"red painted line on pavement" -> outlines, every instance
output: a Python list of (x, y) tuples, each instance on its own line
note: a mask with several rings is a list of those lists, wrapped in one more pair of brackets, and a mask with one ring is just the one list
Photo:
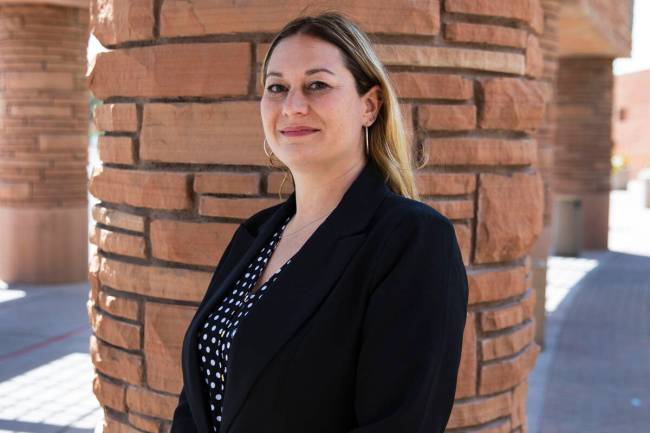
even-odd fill
[(85, 330), (89, 330), (89, 325), (84, 325), (79, 327), (60, 335), (54, 336), (49, 338), (45, 340), (31, 345), (19, 350), (0, 356), (0, 362), (20, 356), (35, 350), (46, 346), (58, 341), (61, 341), (66, 339)]

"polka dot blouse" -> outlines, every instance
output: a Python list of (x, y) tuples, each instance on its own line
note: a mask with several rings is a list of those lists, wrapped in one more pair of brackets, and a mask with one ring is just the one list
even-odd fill
[(204, 379), (204, 387), (209, 398), (209, 404), (214, 432), (218, 432), (222, 417), (222, 406), (224, 395), (229, 355), (233, 338), (237, 331), (239, 325), (272, 286), (277, 279), (280, 272), (291, 260), (286, 262), (262, 285), (253, 293), (251, 291), (264, 270), (267, 262), (271, 256), (291, 216), (289, 216), (263, 247), (233, 286), (230, 292), (226, 294), (216, 308), (207, 318), (198, 336), (198, 350), (200, 357), (200, 369), (201, 375)]

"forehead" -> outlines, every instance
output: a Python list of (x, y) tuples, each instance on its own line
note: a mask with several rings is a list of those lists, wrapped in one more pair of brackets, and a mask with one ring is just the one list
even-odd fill
[(326, 41), (307, 35), (298, 34), (300, 35), (294, 35), (282, 40), (277, 44), (268, 61), (267, 66), (267, 74), (274, 72), (281, 73), (284, 77), (297, 74), (304, 75), (307, 70), (317, 68), (326, 68), (338, 75), (342, 73), (345, 69), (341, 53), (338, 47)]

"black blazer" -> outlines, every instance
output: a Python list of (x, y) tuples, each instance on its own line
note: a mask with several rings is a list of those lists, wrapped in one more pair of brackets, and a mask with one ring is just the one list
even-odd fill
[[(239, 326), (230, 354), (223, 405), (222, 433), (442, 433), (447, 423), (454, 399), (468, 299), (467, 278), (452, 223), (426, 204), (392, 193), (375, 163), (370, 160), (345, 193), (337, 207), (304, 244), (265, 297)], [(207, 399), (203, 393), (196, 345), (199, 326), (285, 217), (295, 212), (295, 191), (282, 203), (259, 211), (239, 226), (216, 267), (206, 293), (185, 335), (182, 351), (183, 386), (173, 418), (171, 433), (212, 433)]]

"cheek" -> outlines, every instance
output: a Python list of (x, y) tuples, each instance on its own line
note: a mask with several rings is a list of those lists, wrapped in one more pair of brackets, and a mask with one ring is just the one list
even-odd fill
[(262, 100), (260, 103), (260, 114), (264, 128), (268, 130), (272, 130), (274, 126), (273, 123), (275, 121), (276, 115), (277, 110), (274, 108), (274, 104), (270, 101), (266, 100)]
[(347, 98), (343, 98), (339, 95), (333, 94), (321, 97), (314, 101), (313, 107), (322, 117), (327, 118), (327, 122), (337, 129), (336, 133), (340, 135), (345, 133), (338, 127), (348, 127), (352, 125), (356, 122), (356, 107), (355, 102)]

